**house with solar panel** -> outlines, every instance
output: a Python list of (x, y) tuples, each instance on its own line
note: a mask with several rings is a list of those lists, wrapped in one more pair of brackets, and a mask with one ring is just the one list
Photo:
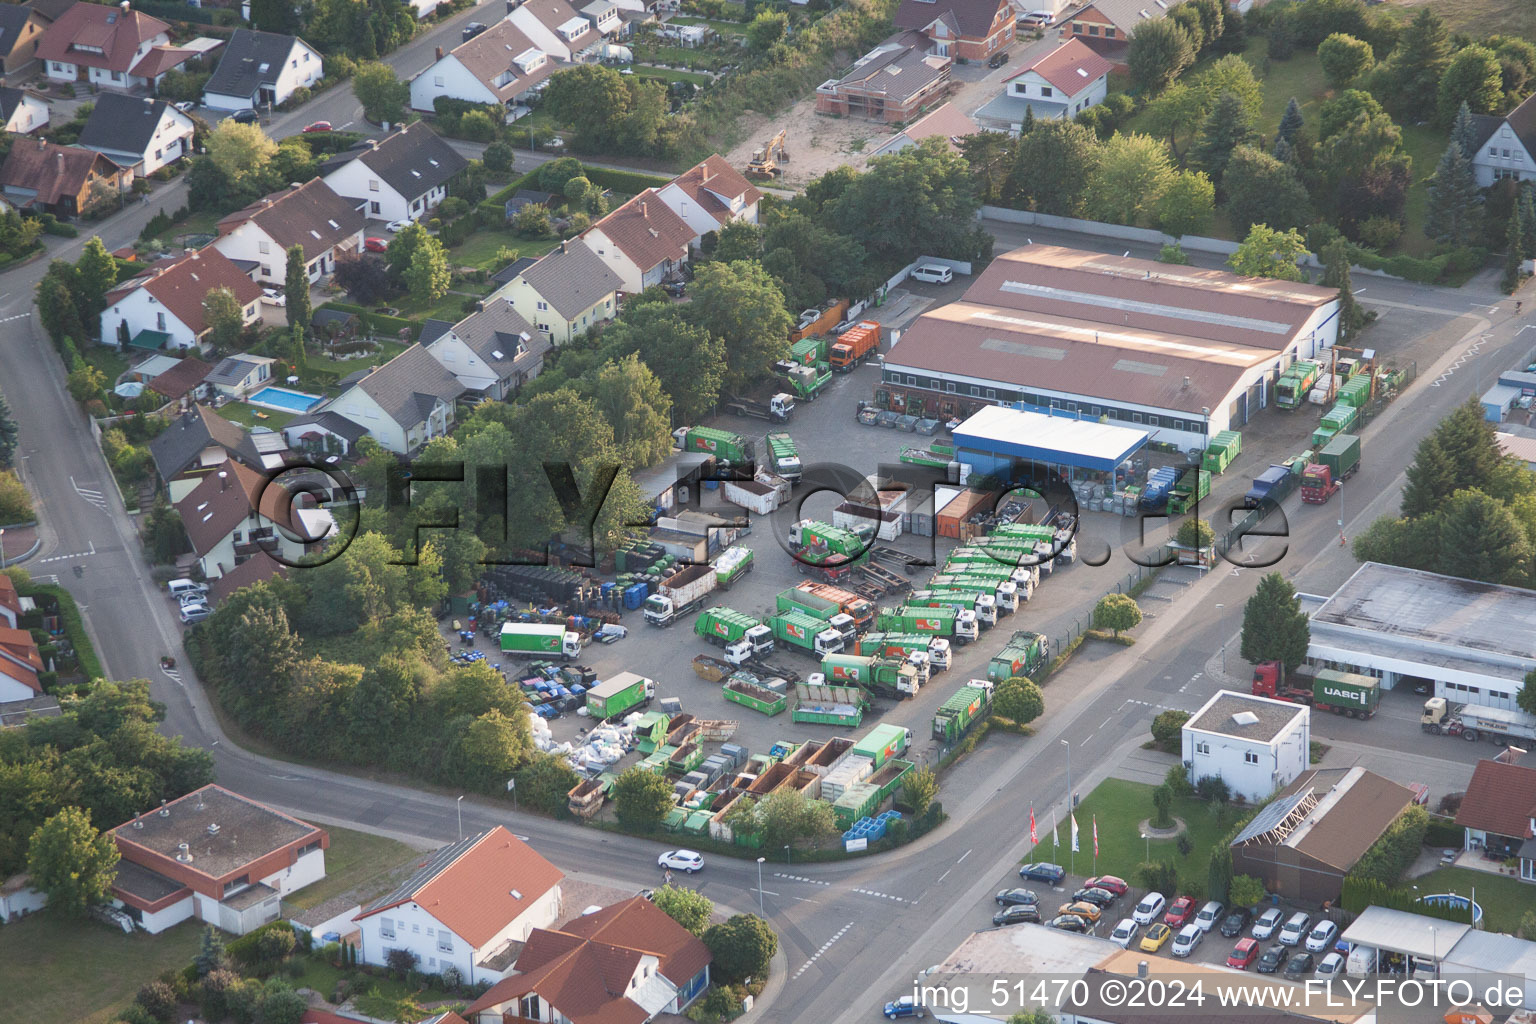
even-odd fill
[(1221, 689), (1194, 714), (1182, 727), (1182, 759), (1192, 785), (1209, 776), (1223, 779), (1233, 796), (1254, 803), (1261, 802), (1292, 782), (1308, 768), (1310, 749), (1310, 707)]

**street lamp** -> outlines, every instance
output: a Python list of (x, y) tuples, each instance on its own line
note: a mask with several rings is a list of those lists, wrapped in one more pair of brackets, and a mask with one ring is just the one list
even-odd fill
[(785, 845), (783, 848), (786, 854), (786, 864), (790, 864), (791, 848), (789, 845)]
[(456, 805), (458, 816), (458, 836), (461, 841), (463, 837), (462, 816), (462, 801), (465, 797), (461, 794), (456, 801)]
[(1151, 863), (1150, 856), (1150, 835), (1146, 832), (1141, 832), (1141, 838), (1143, 838), (1146, 843), (1146, 857), (1145, 862), (1149, 864)]
[(763, 894), (762, 867), (766, 859), (760, 856), (756, 859), (758, 867), (758, 889), (760, 917), (765, 917), (763, 902)]
[(4, 570), (6, 558), (3, 543), (3, 539), (5, 532), (4, 528), (0, 528), (0, 570)]
[(1067, 776), (1067, 790), (1069, 802), (1069, 813), (1075, 808), (1071, 778), (1070, 755), (1071, 745), (1068, 740), (1064, 739), (1059, 741), (1067, 750), (1066, 770)]

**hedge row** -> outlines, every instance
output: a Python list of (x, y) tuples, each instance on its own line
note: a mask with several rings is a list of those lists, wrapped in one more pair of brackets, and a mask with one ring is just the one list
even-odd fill
[(89, 681), (104, 678), (106, 674), (83, 623), (83, 618), (73, 598), (68, 591), (60, 586), (31, 582), (17, 589), (22, 596), (50, 596), (57, 600), (65, 625), (66, 633), (73, 643), (82, 672)]
[(397, 337), (402, 329), (408, 329), (410, 338), (414, 340), (420, 334), (420, 324), (407, 319), (377, 313), (360, 306), (337, 302), (327, 302), (318, 309), (336, 310), (355, 314), (375, 333), (387, 335), (392, 338)]
[(672, 181), (669, 177), (650, 175), (637, 172), (601, 168), (584, 165), (584, 174), (590, 181), (603, 187), (630, 194), (637, 194), (648, 188), (660, 188)]
[(535, 168), (519, 177), (481, 202), (479, 207), (492, 209), (499, 215), (504, 215), (505, 203), (513, 197), (518, 190), (531, 187), (537, 180), (539, 168)]
[(1366, 269), (1378, 271), (1419, 283), (1436, 283), (1449, 273), (1475, 270), (1486, 262), (1488, 255), (1487, 250), (1479, 247), (1461, 247), (1424, 259), (1405, 254), (1383, 257), (1375, 253), (1357, 248), (1353, 254), (1352, 262)]

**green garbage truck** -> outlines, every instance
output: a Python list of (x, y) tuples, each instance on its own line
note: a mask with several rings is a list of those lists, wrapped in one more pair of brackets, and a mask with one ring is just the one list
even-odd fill
[(898, 657), (833, 654), (822, 659), (822, 672), (825, 683), (858, 685), (874, 693), (900, 697), (916, 696), (920, 686), (916, 669), (904, 659)]
[(769, 432), (766, 437), (766, 444), (770, 466), (774, 473), (792, 484), (800, 480), (803, 473), (803, 465), (796, 444), (787, 432)]
[(730, 464), (742, 464), (752, 461), (755, 451), (754, 442), (743, 435), (722, 429), (709, 427), (682, 427), (672, 432), (676, 445), (683, 452), (703, 452), (714, 456), (721, 461)]
[(903, 606), (895, 609), (882, 609), (876, 620), (876, 629), (885, 632), (914, 633), (936, 636), (950, 637), (961, 643), (968, 643), (976, 640), (979, 632), (975, 612), (946, 608), (910, 608)]
[(989, 661), (986, 678), (995, 683), (1017, 676), (1033, 677), (1046, 661), (1048, 640), (1044, 635), (1026, 630), (1014, 631), (1011, 638), (1001, 651)]
[(773, 616), (768, 622), (776, 641), (784, 644), (787, 648), (820, 657), (840, 652), (845, 648), (846, 638), (826, 622), (803, 611), (786, 611)]
[(933, 721), (933, 737), (948, 745), (953, 744), (963, 737), (976, 722), (985, 717), (991, 705), (993, 693), (993, 682), (986, 680), (971, 680), (948, 698), (935, 714)]

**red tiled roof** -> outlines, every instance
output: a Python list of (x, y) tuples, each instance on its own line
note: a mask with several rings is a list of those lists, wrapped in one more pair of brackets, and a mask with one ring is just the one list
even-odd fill
[(198, 51), (167, 46), (156, 46), (151, 48), (139, 62), (130, 70), (130, 74), (144, 78), (154, 78), (193, 57), (198, 55)]
[(565, 933), (534, 929), (517, 963), (519, 973), (498, 983), (472, 1004), (467, 1012), (473, 1018), (486, 1009), (500, 1006), (535, 992), (543, 1003), (557, 1010), (575, 1024), (641, 1024), (650, 1016), (639, 1004), (626, 997), (641, 955), (640, 951), (583, 940)]
[(1536, 813), (1536, 768), (1489, 759), (1478, 762), (1455, 819), (1456, 825), (1519, 839), (1531, 838), (1530, 820)]
[(659, 956), (661, 975), (680, 987), (697, 974), (711, 961), (711, 955), (703, 942), (676, 922), (652, 902), (639, 895), (591, 914), (579, 917), (564, 926), (563, 931), (590, 940), (635, 948)]
[(170, 263), (155, 267), (147, 274), (131, 279), (108, 296), (108, 305), (117, 297), (142, 287), (195, 334), (200, 335), (207, 329), (204, 317), (203, 301), (208, 292), (221, 287), (230, 289), (241, 309), (260, 299), (262, 288), (217, 249), (209, 247)]
[[(938, 136), (950, 140), (975, 134), (980, 130), (975, 121), (951, 102), (946, 102), (912, 124), (900, 133), (915, 143), (927, 138)], [(950, 148), (958, 151), (957, 147), (950, 141)]]
[(666, 261), (683, 259), (694, 236), (692, 229), (660, 199), (654, 188), (649, 188), (595, 223), (588, 231), (600, 230), (618, 249), (644, 272)]
[[(39, 59), (57, 61), (121, 72), (130, 72), (138, 45), (169, 30), (168, 24), (136, 10), (122, 11), (120, 7), (78, 2), (50, 25), (39, 38), (36, 54)], [(95, 53), (71, 49), (71, 44), (78, 43), (100, 48), (103, 52)]]
[(287, 568), (264, 552), (258, 552), (217, 578), (210, 582), (210, 593), (216, 602), (221, 602), (240, 589), (279, 576), (284, 576)]
[(1041, 58), (1008, 76), (1005, 83), (1031, 71), (1037, 73), (1053, 86), (1069, 96), (1075, 96), (1110, 71), (1113, 65), (1109, 60), (1095, 52), (1080, 40), (1074, 38), (1068, 40)]
[(189, 356), (180, 360), (176, 366), (156, 376), (148, 382), (147, 387), (168, 398), (179, 398), (202, 382), (203, 378), (214, 368), (199, 358)]
[(64, 196), (78, 197), (84, 190), (93, 169), (98, 175), (110, 178), (122, 169), (103, 154), (76, 146), (61, 146), (41, 140), (18, 139), (12, 146), (0, 173), (0, 185), (36, 190), (36, 204), (54, 205)]
[(14, 583), (8, 575), (0, 572), (0, 605), (10, 609), (19, 614), (21, 610), (19, 595)]
[(259, 505), (260, 514), (273, 523), (297, 535), (303, 535), (303, 526), (294, 521), (292, 504), (288, 490), (279, 483), (266, 484), (267, 477), (230, 458), (219, 471), (207, 474), (196, 487), (175, 505), (198, 556), (207, 555)]
[(36, 645), (28, 631), (0, 626), (0, 670), (41, 695), (42, 689), (37, 677), (44, 667)]
[(761, 192), (719, 154), (713, 154), (703, 161), (673, 179), (674, 183), (704, 209), (723, 224), (732, 217), (732, 211), (717, 197), (742, 198), (745, 207), (760, 201)]

